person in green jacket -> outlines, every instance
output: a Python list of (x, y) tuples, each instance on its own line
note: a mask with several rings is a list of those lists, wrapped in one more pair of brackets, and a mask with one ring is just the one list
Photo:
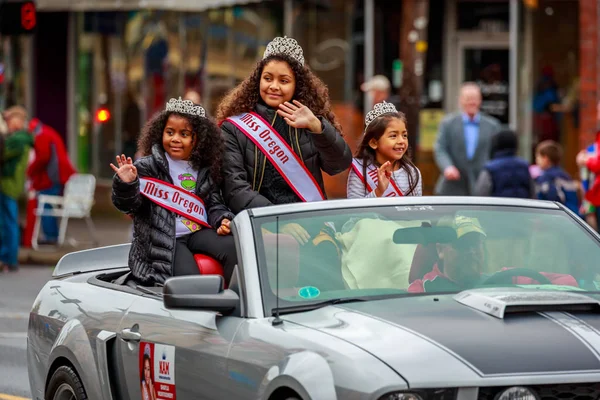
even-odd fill
[(2, 138), (0, 173), (0, 271), (18, 271), (18, 255), (20, 239), (18, 203), (18, 199), (23, 193), (25, 188), (26, 172), (28, 164), (30, 150), (33, 146), (33, 137), (26, 129), (26, 113), (22, 107), (10, 107), (4, 114), (8, 129), (8, 134)]

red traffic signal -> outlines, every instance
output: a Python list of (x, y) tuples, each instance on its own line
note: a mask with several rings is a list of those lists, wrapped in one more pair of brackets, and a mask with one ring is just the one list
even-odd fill
[(36, 19), (36, 11), (35, 6), (33, 2), (26, 2), (21, 7), (21, 25), (25, 30), (30, 31), (35, 27), (37, 22)]
[(8, 2), (0, 0), (0, 34), (11, 35), (30, 34), (35, 30), (37, 23), (36, 7), (33, 1), (24, 1)]
[(104, 123), (108, 121), (111, 117), (110, 111), (105, 107), (100, 107), (96, 112), (96, 121), (100, 123)]

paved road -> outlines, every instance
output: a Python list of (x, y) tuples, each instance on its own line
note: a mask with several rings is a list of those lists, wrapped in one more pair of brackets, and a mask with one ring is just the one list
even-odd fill
[(0, 378), (0, 400), (18, 400), (23, 397), (29, 398), (30, 394), (26, 360), (26, 334), (28, 322), (28, 315), (32, 304), (38, 292), (50, 277), (53, 268), (36, 266), (23, 266), (18, 273), (0, 273)]

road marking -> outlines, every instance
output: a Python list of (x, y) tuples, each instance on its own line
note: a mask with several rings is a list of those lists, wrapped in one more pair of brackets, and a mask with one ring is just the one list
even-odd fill
[(0, 400), (32, 400), (29, 398), (22, 397), (6, 394), (0, 393)]
[(29, 319), (29, 313), (27, 312), (1, 312), (0, 310), (0, 319)]

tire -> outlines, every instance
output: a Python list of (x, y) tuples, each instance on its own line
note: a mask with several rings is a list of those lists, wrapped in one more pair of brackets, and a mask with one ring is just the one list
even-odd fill
[(77, 400), (84, 400), (88, 399), (87, 395), (79, 377), (71, 367), (67, 366), (61, 366), (55, 371), (50, 380), (45, 398), (47, 400), (67, 400), (74, 397)]

